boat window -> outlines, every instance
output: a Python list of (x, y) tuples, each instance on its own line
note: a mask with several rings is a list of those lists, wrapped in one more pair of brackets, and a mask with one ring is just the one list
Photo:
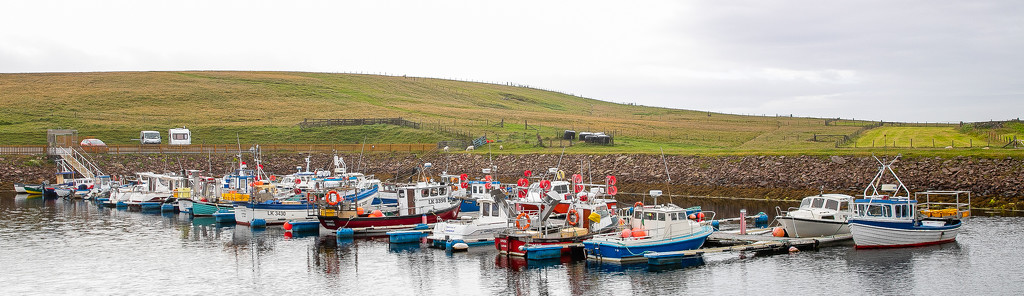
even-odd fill
[(812, 208), (822, 208), (824, 201), (824, 199), (818, 198), (814, 198), (812, 204)]
[(398, 195), (400, 198), (404, 198), (405, 196), (405, 192), (400, 190), (399, 192), (398, 190)]
[(826, 203), (826, 208), (839, 211), (839, 205), (838, 201), (834, 200), (827, 200)]
[(676, 219), (677, 217), (677, 213), (669, 213), (668, 215), (668, 219), (669, 221), (676, 220), (678, 219)]
[(888, 206), (878, 205), (867, 205), (866, 214), (867, 216), (871, 216), (880, 217), (884, 216), (888, 217), (889, 215), (889, 210)]
[(430, 196), (437, 196), (438, 194), (438, 188), (431, 188), (430, 192)]
[(812, 198), (807, 198), (803, 199), (800, 206), (801, 208), (805, 208), (809, 206), (811, 202)]
[(659, 213), (658, 218), (658, 220), (662, 221), (666, 221), (666, 217), (665, 213)]
[(447, 187), (443, 187), (439, 188), (439, 194), (441, 195), (445, 195), (446, 193), (446, 191)]
[(644, 213), (644, 219), (647, 220), (656, 220), (656, 213), (652, 213), (648, 212), (649, 213)]
[(633, 216), (636, 219), (641, 219), (642, 217), (642, 212), (640, 211), (634, 211)]
[(848, 210), (848, 203), (845, 201), (841, 201), (840, 204), (839, 209), (842, 210)]
[(557, 185), (559, 186), (554, 186), (554, 191), (558, 192), (556, 193), (564, 194), (568, 192), (568, 185)]
[(429, 189), (422, 189), (421, 192), (421, 197), (425, 197), (429, 196)]
[(490, 209), (491, 209), (487, 204), (483, 204), (483, 205), (481, 208), (481, 216), (490, 216)]

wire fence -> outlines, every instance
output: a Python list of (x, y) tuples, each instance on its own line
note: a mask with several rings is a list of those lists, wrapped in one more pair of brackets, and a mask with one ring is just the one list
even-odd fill
[[(230, 144), (165, 145), (117, 145), (95, 146), (81, 146), (82, 150), (89, 153), (108, 154), (141, 154), (158, 153), (181, 154), (233, 154), (238, 153), (247, 154), (255, 151), (256, 144), (242, 145)], [(429, 143), (393, 144), (387, 143), (365, 144), (259, 144), (260, 149), (264, 152), (308, 152), (327, 153), (336, 151), (353, 152), (365, 151), (370, 152), (417, 152), (437, 150), (437, 143)], [(21, 145), (15, 146), (0, 146), (0, 155), (22, 155), (47, 154), (50, 147), (43, 145)]]

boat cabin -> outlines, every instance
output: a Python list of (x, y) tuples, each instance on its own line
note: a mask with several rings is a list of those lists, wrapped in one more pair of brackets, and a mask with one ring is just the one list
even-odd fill
[(870, 198), (854, 200), (853, 213), (855, 217), (862, 218), (876, 219), (897, 220), (914, 220), (916, 215), (916, 208), (918, 204), (916, 200), (910, 199), (893, 199)]
[(630, 226), (634, 231), (634, 237), (636, 237), (636, 230), (643, 230), (647, 232), (641, 238), (665, 238), (688, 234), (692, 233), (701, 228), (700, 223), (694, 220), (688, 218), (690, 214), (695, 214), (701, 211), (699, 208), (682, 208), (672, 204), (667, 205), (647, 206), (639, 207), (634, 210), (630, 220)]
[(452, 206), (452, 191), (449, 186), (435, 183), (420, 182), (412, 186), (405, 186), (397, 188), (399, 215), (412, 215), (420, 213), (425, 213), (436, 210), (440, 210), (448, 208)]

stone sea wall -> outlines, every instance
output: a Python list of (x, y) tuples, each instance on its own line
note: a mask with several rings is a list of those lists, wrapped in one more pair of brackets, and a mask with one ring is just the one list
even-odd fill
[[(515, 182), (526, 169), (540, 174), (559, 164), (567, 174), (582, 172), (596, 183), (602, 183), (606, 175), (617, 175), (621, 193), (644, 192), (650, 189), (665, 189), (673, 194), (686, 195), (789, 199), (795, 199), (822, 191), (860, 194), (879, 168), (878, 164), (871, 156), (666, 156), (664, 163), (660, 155), (564, 155), (538, 154), (520, 155), (442, 154), (420, 155), (404, 153), (377, 153), (364, 155), (361, 160), (359, 154), (341, 154), (350, 169), (390, 179), (397, 175), (407, 179), (421, 163), (431, 162), (434, 175), (446, 170), (450, 173), (467, 173), (476, 178), (482, 177), (481, 169), (495, 165), (495, 177), (504, 182)], [(977, 201), (1015, 203), (1024, 197), (1024, 160), (1015, 158), (992, 159), (965, 157), (943, 158), (901, 158), (894, 167), (902, 180), (912, 191), (935, 190), (971, 190)], [(222, 174), (234, 166), (237, 157), (233, 155), (211, 155), (146, 154), (142, 155), (92, 155), (93, 160), (106, 174), (129, 175), (137, 171), (163, 172), (196, 169)], [(42, 156), (0, 156), (0, 179), (5, 185), (14, 182), (38, 182), (44, 179), (52, 180), (55, 169), (53, 162)], [(287, 174), (295, 171), (296, 166), (305, 165), (304, 154), (266, 154), (262, 160), (265, 170), (277, 174)], [(330, 168), (331, 154), (311, 154), (311, 168)], [(254, 164), (248, 155), (241, 160)]]

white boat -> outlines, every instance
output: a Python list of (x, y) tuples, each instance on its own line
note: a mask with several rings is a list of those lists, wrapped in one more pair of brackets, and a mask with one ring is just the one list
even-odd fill
[(805, 197), (798, 208), (792, 208), (788, 211), (783, 212), (777, 208), (779, 214), (776, 218), (781, 224), (789, 237), (814, 237), (849, 234), (850, 230), (847, 221), (852, 214), (850, 206), (854, 198), (850, 195), (840, 194), (821, 194)]
[(476, 196), (475, 200), (479, 206), (479, 216), (475, 218), (465, 216), (457, 220), (450, 220), (438, 222), (427, 239), (435, 247), (451, 248), (454, 244), (463, 243), (470, 245), (487, 245), (492, 244), (496, 234), (512, 226), (509, 222), (511, 217), (509, 206), (503, 202), (496, 202), (489, 193), (484, 196)]
[[(951, 242), (955, 240), (963, 223), (962, 219), (970, 216), (970, 191), (935, 191), (921, 192), (911, 198), (908, 190), (895, 174), (891, 167), (896, 159), (887, 164), (879, 160), (882, 167), (865, 190), (864, 198), (855, 200), (853, 204), (853, 215), (849, 220), (852, 237), (856, 248), (882, 248), (923, 246)], [(892, 175), (896, 184), (882, 184), (882, 179), (887, 173)], [(923, 194), (927, 202), (920, 203), (917, 196)], [(960, 203), (961, 197), (967, 197), (967, 203)]]
[(316, 217), (310, 215), (316, 213), (312, 211), (313, 206), (303, 195), (292, 195), (282, 198), (278, 197), (274, 185), (262, 185), (254, 186), (254, 191), (251, 195), (249, 202), (234, 204), (235, 222), (241, 225), (256, 225), (255, 220), (262, 220), (262, 225), (276, 225), (283, 224), (291, 220), (304, 220), (315, 221)]
[(643, 254), (651, 252), (669, 252), (698, 249), (715, 230), (709, 225), (703, 225), (699, 221), (687, 218), (692, 214), (700, 212), (699, 208), (685, 209), (672, 204), (667, 205), (641, 206), (636, 207), (630, 220), (629, 229), (625, 229), (620, 233), (600, 234), (582, 242), (586, 251), (588, 259), (592, 260), (618, 262), (641, 261), (647, 261)]

